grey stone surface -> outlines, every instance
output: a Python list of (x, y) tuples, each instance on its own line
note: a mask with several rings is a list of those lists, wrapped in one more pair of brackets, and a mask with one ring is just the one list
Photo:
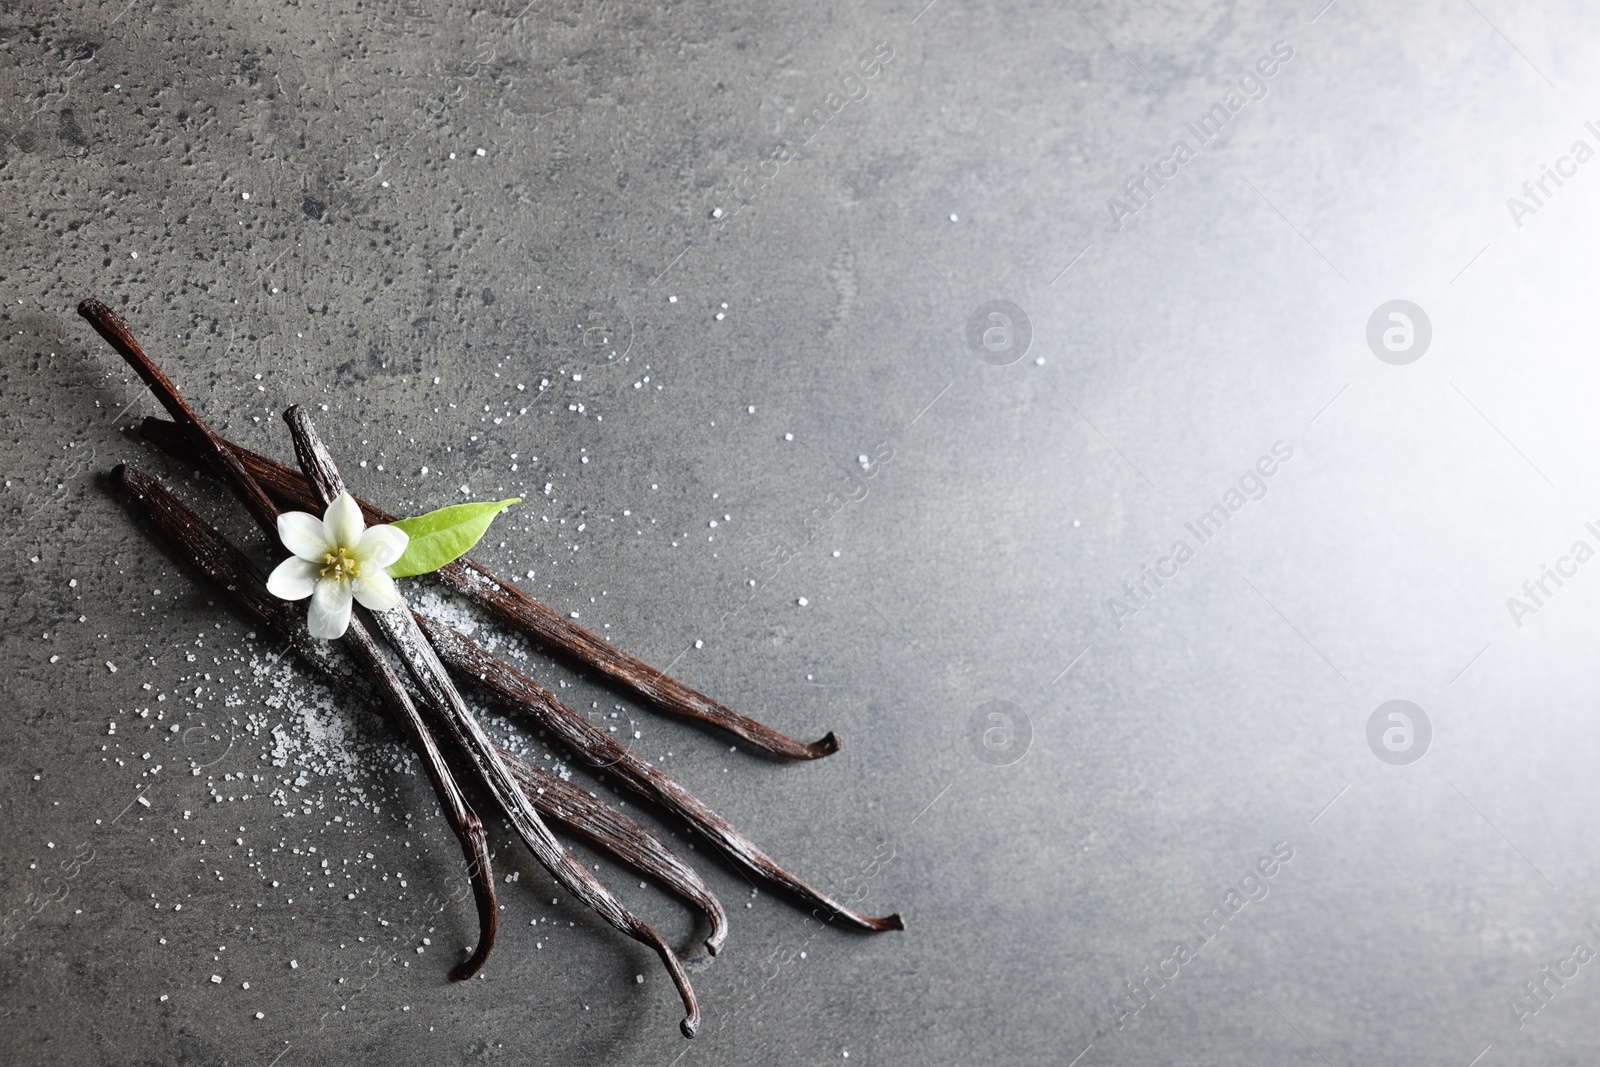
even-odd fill
[[(1600, 209), (1599, 11), (1578, 1), (1381, 4), (707, 4), (8, 2), (0, 13), (0, 300), (5, 714), (0, 716), (0, 1059), (23, 1064), (615, 1063), (1148, 1064), (1592, 1064), (1600, 980), (1595, 714), (1600, 527), (1593, 288)], [(802, 738), (837, 729), (844, 751), (811, 765), (778, 765), (636, 707), (534, 651), (530, 669), (673, 772), (796, 870), (873, 911), (904, 910), (907, 933), (867, 937), (822, 927), (671, 832), (735, 912), (726, 954), (692, 961), (707, 1025), (691, 1045), (677, 1035), (677, 1000), (653, 957), (584, 914), (497, 826), (503, 936), (481, 979), (452, 985), (445, 973), (475, 934), (458, 855), (424, 782), (390, 730), (317, 689), (132, 520), (104, 477), (121, 460), (148, 468), (266, 557), (217, 489), (146, 447), (133, 429), (156, 406), (72, 310), (91, 294), (114, 303), (219, 429), (285, 457), (284, 406), (308, 403), (357, 489), (402, 511), (513, 493), (527, 496), (479, 555), (620, 645)], [(590, 856), (629, 903), (689, 951), (694, 926), (670, 898)], [(969, 318), (992, 299), (1022, 309), (1031, 347), (1007, 350), (1004, 321)], [(1429, 342), (1380, 315), (1396, 299), (1423, 310)], [(1188, 528), (1219, 503), (1227, 520), (1206, 537)], [(1215, 137), (1190, 130), (1220, 101)]]

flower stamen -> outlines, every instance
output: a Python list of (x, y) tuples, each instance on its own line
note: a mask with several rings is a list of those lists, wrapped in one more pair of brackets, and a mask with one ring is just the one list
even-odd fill
[(344, 546), (336, 546), (335, 549), (326, 553), (319, 573), (322, 578), (340, 582), (352, 581), (360, 576), (359, 561), (351, 555)]

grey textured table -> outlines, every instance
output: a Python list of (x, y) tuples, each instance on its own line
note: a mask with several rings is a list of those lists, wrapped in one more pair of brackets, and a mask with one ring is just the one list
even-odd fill
[[(0, 1060), (19, 1063), (1100, 1064), (1583, 1064), (1600, 1052), (1596, 671), (1600, 528), (1594, 280), (1600, 223), (1600, 11), (1575, 0), (1198, 4), (633, 5), (22, 0), (0, 12), (0, 156), (5, 712), (0, 718)], [(72, 309), (87, 295), (113, 303), (216, 427), (261, 451), (289, 455), (281, 409), (308, 404), (359, 492), (401, 511), (521, 494), (477, 556), (618, 645), (802, 739), (839, 731), (837, 756), (783, 765), (642, 709), (534, 649), (532, 672), (693, 788), (792, 868), (873, 913), (903, 910), (909, 931), (870, 937), (826, 927), (742, 878), (669, 819), (650, 822), (704, 873), (735, 914), (729, 947), (712, 963), (676, 901), (575, 845), (623, 897), (689, 954), (707, 1025), (692, 1044), (677, 1035), (678, 1001), (653, 956), (594, 920), (495, 826), (503, 934), (481, 978), (455, 985), (445, 975), (475, 934), (459, 856), (424, 780), (390, 727), (324, 691), (135, 522), (105, 476), (121, 460), (146, 468), (267, 558), (222, 493), (137, 437), (153, 401)], [(517, 645), (423, 581), (410, 595), (512, 648)]]

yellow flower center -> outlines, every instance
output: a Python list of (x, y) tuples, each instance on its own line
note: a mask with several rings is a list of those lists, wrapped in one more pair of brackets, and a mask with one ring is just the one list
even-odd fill
[(322, 578), (337, 581), (351, 581), (359, 576), (359, 563), (342, 545), (325, 555), (324, 563), (319, 573)]

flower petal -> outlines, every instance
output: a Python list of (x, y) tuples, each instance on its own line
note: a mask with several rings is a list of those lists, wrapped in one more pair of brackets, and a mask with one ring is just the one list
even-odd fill
[(364, 527), (364, 521), (359, 507), (347, 491), (341, 493), (328, 507), (323, 519), (328, 534), (335, 543), (348, 549), (353, 547), (360, 541)]
[(369, 569), (353, 582), (353, 595), (364, 607), (374, 611), (384, 611), (400, 606), (403, 602), (393, 579), (387, 572), (381, 569)]
[(376, 525), (365, 530), (359, 542), (351, 553), (365, 571), (371, 568), (384, 568), (398, 560), (404, 552), (409, 542), (409, 535), (397, 526), (389, 525)]
[(296, 556), (291, 556), (276, 567), (267, 580), (267, 590), (275, 596), (288, 601), (301, 600), (313, 594), (319, 574), (319, 567), (314, 563)]
[(312, 597), (308, 617), (308, 630), (312, 637), (327, 640), (337, 639), (344, 635), (349, 624), (352, 612), (352, 593), (348, 583), (324, 580), (318, 582)]
[(277, 528), (284, 546), (301, 559), (321, 563), (332, 546), (323, 521), (310, 513), (295, 511), (281, 513), (277, 520)]

